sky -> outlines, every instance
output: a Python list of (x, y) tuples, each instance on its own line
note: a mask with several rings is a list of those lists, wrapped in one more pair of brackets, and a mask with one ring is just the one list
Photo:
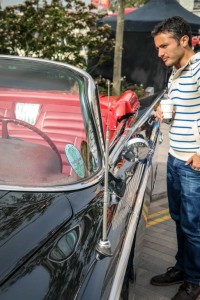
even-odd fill
[[(6, 6), (18, 4), (25, 2), (22, 0), (0, 0), (0, 2), (3, 9), (5, 6)], [(87, 4), (89, 4), (91, 1), (92, 0), (82, 0)], [(50, 0), (49, 1), (50, 3)]]

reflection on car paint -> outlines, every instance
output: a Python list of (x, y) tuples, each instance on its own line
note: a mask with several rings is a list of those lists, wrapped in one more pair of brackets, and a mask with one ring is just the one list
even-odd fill
[[(137, 273), (137, 260), (140, 254), (152, 189), (155, 182), (155, 152), (159, 131), (159, 125), (152, 117), (155, 107), (162, 97), (162, 93), (139, 101), (135, 92), (131, 90), (126, 91), (119, 96), (100, 95), (92, 77), (84, 71), (67, 64), (33, 58), (8, 56), (0, 55), (0, 133), (0, 178), (0, 277), (1, 281), (0, 299), (57, 300), (119, 299), (124, 280), (129, 280), (129, 270)], [(100, 246), (100, 241), (109, 242), (109, 251), (104, 251)]]
[(134, 171), (135, 171), (134, 175), (132, 178), (130, 177), (127, 183), (126, 190), (125, 194), (124, 195), (120, 201), (117, 208), (115, 215), (112, 222), (113, 229), (115, 229), (123, 220), (126, 216), (129, 211), (133, 209), (133, 206), (135, 202), (136, 196), (140, 182), (142, 173), (143, 173), (145, 166), (145, 165), (139, 162), (137, 166)]

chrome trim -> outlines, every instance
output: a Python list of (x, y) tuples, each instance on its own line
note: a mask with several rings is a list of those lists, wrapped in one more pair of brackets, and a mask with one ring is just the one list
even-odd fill
[(16, 60), (25, 60), (36, 61), (46, 63), (44, 62), (56, 65), (59, 65), (64, 67), (68, 67), (68, 68), (73, 70), (81, 74), (89, 80), (91, 80), (93, 81), (92, 77), (86, 72), (81, 69), (66, 63), (59, 62), (46, 59), (43, 59), (31, 57), (16, 56), (8, 55), (0, 55), (0, 58)]
[(111, 291), (109, 296), (109, 300), (116, 300), (120, 299), (120, 295), (126, 270), (131, 249), (136, 230), (137, 225), (139, 217), (140, 210), (142, 205), (143, 198), (145, 191), (150, 171), (151, 166), (146, 166), (145, 175), (143, 179), (142, 183), (135, 205), (134, 210), (129, 222), (128, 228), (124, 242), (122, 249), (122, 252), (120, 257), (115, 275), (113, 282)]
[[(93, 98), (96, 97), (95, 90), (95, 84), (93, 79), (90, 75), (90, 74), (83, 70), (79, 68), (69, 64), (55, 61), (47, 60), (49, 59), (44, 59), (29, 57), (18, 56), (6, 55), (0, 55), (0, 58), (6, 59), (19, 60), (36, 61), (44, 63), (56, 65), (71, 69), (72, 70), (82, 75), (86, 80), (88, 86), (87, 93), (87, 97), (89, 101), (89, 104), (92, 115), (95, 118), (93, 118), (99, 139), (100, 139), (101, 152), (104, 153), (103, 133), (104, 132), (101, 132), (99, 127), (96, 121), (96, 116), (93, 103)], [(91, 96), (92, 94), (92, 98)]]
[[(101, 147), (101, 153), (104, 157), (105, 153), (104, 138), (104, 134), (101, 129), (101, 127), (99, 123), (101, 119), (101, 116), (95, 112), (94, 105), (94, 98), (96, 98), (96, 94), (95, 91), (96, 88), (93, 81), (93, 84), (91, 84), (91, 80), (90, 79), (88, 82), (88, 94), (87, 96), (89, 101), (89, 105), (91, 110), (91, 115), (92, 113), (93, 120), (95, 124), (96, 131), (99, 139), (99, 143)], [(100, 102), (98, 98), (99, 104), (100, 106)], [(104, 164), (104, 159), (103, 162)], [(91, 96), (92, 94), (92, 98)]]
[(87, 96), (89, 106), (93, 119), (95, 126), (96, 132), (99, 139), (99, 143), (101, 155), (102, 156), (98, 158), (102, 161), (101, 162), (102, 169), (90, 179), (90, 178), (84, 181), (73, 184), (68, 184), (65, 186), (55, 186), (47, 187), (49, 186), (42, 187), (20, 186), (0, 185), (1, 190), (19, 191), (42, 192), (61, 192), (66, 191), (77, 190), (91, 186), (97, 183), (103, 177), (105, 164), (104, 159), (105, 152), (103, 140), (103, 134), (100, 129), (96, 121), (96, 116), (93, 103), (93, 97), (96, 97), (95, 92), (95, 85), (92, 77), (86, 72), (76, 67), (66, 63), (51, 61), (51, 60), (29, 57), (18, 56), (4, 55), (0, 55), (0, 59), (15, 60), (37, 61), (38, 62), (50, 64), (67, 68), (78, 73), (78, 74), (82, 75), (87, 84), (87, 89), (85, 89)]
[(164, 140), (164, 136), (162, 132), (160, 132), (159, 135), (158, 143), (161, 144), (162, 144), (163, 140)]
[(162, 92), (154, 101), (152, 104), (141, 118), (134, 123), (133, 127), (128, 130), (127, 134), (121, 137), (117, 144), (114, 148), (110, 155), (110, 166), (114, 164), (117, 160), (119, 156), (119, 155), (128, 141), (131, 137), (134, 132), (138, 131), (138, 130), (141, 126), (148, 118), (155, 105), (161, 100), (164, 94), (164, 92)]
[(126, 219), (128, 214), (131, 209), (132, 209), (133, 205), (134, 198), (138, 190), (138, 189), (140, 182), (141, 177), (142, 179), (142, 174), (145, 168), (145, 165), (139, 162), (134, 173), (134, 174), (127, 184), (126, 186), (126, 190), (123, 197), (120, 200), (117, 207), (116, 212), (113, 218), (112, 223), (112, 227), (114, 231), (123, 221), (125, 217)]
[(85, 181), (72, 184), (68, 184), (64, 186), (49, 186), (51, 187), (46, 186), (42, 187), (22, 186), (16, 186), (4, 185), (0, 185), (0, 190), (11, 191), (19, 191), (38, 192), (60, 192), (73, 191), (83, 189), (92, 186), (96, 184), (101, 180), (104, 175), (105, 171), (104, 169), (105, 168), (101, 169), (99, 173), (95, 174), (92, 178), (90, 178)]
[(90, 75), (90, 74), (83, 70), (79, 68), (66, 63), (59, 62), (46, 59), (35, 58), (31, 57), (16, 56), (6, 55), (0, 55), (0, 58), (6, 59), (19, 60), (34, 61), (60, 66), (67, 68), (76, 72), (83, 76), (86, 80), (88, 89), (86, 91), (90, 109), (91, 112), (93, 117), (93, 121), (95, 122), (95, 126), (98, 136), (100, 140), (101, 152), (104, 153), (104, 149), (102, 140), (103, 138), (103, 132), (101, 132), (99, 127), (97, 123), (96, 122), (96, 116), (94, 112), (93, 98), (96, 97), (95, 92), (95, 84), (93, 79)]

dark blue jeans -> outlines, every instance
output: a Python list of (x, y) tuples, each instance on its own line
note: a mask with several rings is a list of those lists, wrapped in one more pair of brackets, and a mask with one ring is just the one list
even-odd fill
[(185, 273), (185, 280), (196, 285), (200, 285), (200, 172), (192, 169), (191, 166), (185, 166), (185, 162), (176, 158), (169, 154), (167, 166), (167, 184), (169, 205), (170, 215), (176, 224), (176, 228), (178, 249), (176, 256), (176, 267), (184, 271)]

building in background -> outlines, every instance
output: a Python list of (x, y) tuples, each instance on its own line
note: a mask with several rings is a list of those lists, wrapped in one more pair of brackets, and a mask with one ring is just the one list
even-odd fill
[(185, 0), (177, 0), (184, 8), (198, 16), (200, 16), (200, 0), (189, 0), (191, 1)]
[[(104, 8), (104, 9), (108, 10), (110, 5), (110, 1), (108, 0), (91, 0), (91, 3), (95, 5), (97, 8), (97, 10), (100, 6), (100, 8)], [(88, 4), (87, 1), (83, 1), (87, 4)]]

